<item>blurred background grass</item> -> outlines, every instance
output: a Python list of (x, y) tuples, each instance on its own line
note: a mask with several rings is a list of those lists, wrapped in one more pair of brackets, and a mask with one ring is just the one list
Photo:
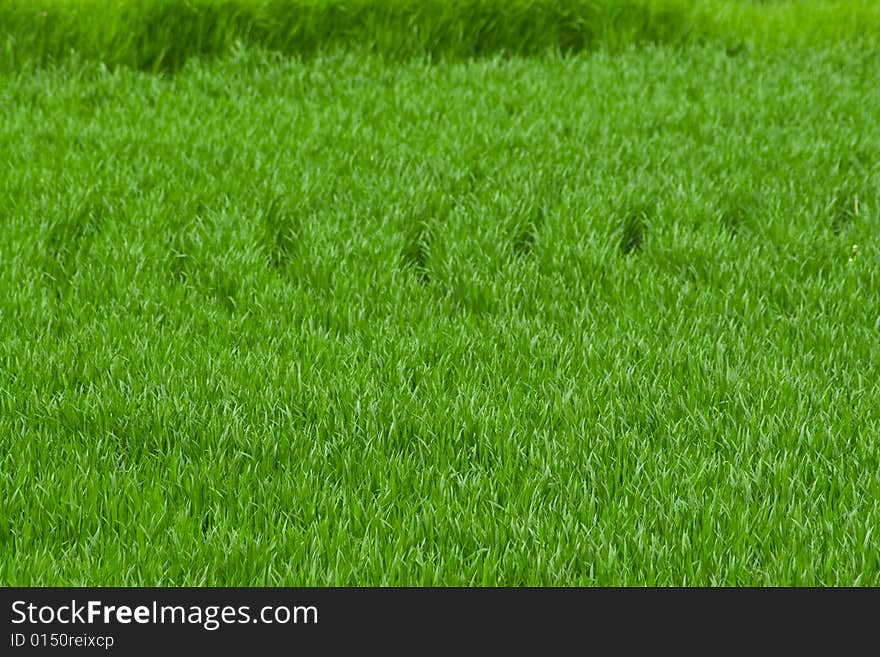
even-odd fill
[(873, 48), (880, 34), (880, 3), (867, 0), (785, 0), (766, 2), (743, 0), (443, 0), (4, 0), (0, 5), (0, 70), (11, 71), (58, 62), (74, 57), (151, 71), (175, 71), (191, 57), (209, 58), (223, 55), (236, 46), (254, 47), (290, 55), (308, 57), (322, 51), (344, 48), (362, 50), (393, 59), (412, 57), (467, 58), (496, 54), (535, 55), (550, 51), (568, 54), (601, 49), (615, 51), (634, 45), (653, 43), (678, 45), (713, 42), (728, 48), (754, 47), (779, 48), (852, 39)]

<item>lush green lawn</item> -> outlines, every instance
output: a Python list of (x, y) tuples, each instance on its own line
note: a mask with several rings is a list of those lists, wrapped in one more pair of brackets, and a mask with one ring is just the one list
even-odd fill
[(581, 56), (389, 63), (365, 54), (327, 54), (302, 62), (244, 51), (164, 77), (75, 62), (0, 77), (0, 584), (880, 584), (880, 394), (880, 57), (874, 48), (827, 45), (781, 52), (663, 47)]

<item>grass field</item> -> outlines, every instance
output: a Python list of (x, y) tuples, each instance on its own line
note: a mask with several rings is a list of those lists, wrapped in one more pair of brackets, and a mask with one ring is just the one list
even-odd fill
[[(641, 42), (566, 53), (491, 52), (438, 58), (416, 49), (404, 58), (339, 44), (296, 58), (266, 44), (235, 42), (206, 59), (176, 57), (174, 66), (136, 66), (92, 52), (5, 60), (0, 85), (0, 583), (23, 585), (295, 585), (880, 584), (880, 242), (880, 51), (871, 40), (832, 37), (846, 16), (817, 43), (799, 43), (794, 24), (786, 48), (747, 39)], [(730, 3), (759, 21), (793, 4)], [(874, 3), (848, 3), (870, 16)]]
[(74, 52), (81, 58), (156, 72), (175, 72), (192, 57), (204, 60), (221, 57), (242, 46), (307, 58), (329, 50), (345, 49), (379, 55), (389, 61), (412, 58), (457, 59), (501, 55), (535, 56), (549, 52), (566, 55), (602, 50), (615, 53), (633, 45), (663, 45), (678, 47), (709, 42), (736, 50), (748, 45), (777, 49), (845, 43), (876, 46), (880, 43), (880, 4), (875, 0), (11, 0), (0, 2), (0, 72), (65, 61)]

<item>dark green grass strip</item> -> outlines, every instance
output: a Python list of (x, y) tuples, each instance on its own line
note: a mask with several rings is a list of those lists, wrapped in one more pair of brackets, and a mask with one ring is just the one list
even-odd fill
[(614, 50), (646, 43), (681, 44), (718, 41), (734, 54), (748, 44), (785, 47), (800, 43), (858, 40), (874, 44), (880, 31), (880, 3), (863, 0), (809, 0), (770, 2), (726, 0), (689, 1), (679, 0), (129, 0), (123, 2), (107, 0), (4, 0), (0, 5), (0, 71), (43, 65), (74, 57), (154, 71), (175, 71), (191, 57), (211, 58), (228, 52), (237, 45), (252, 46), (301, 57), (339, 48), (354, 48), (396, 59), (418, 56), (437, 58), (470, 58), (496, 54), (534, 55), (549, 51), (576, 53), (601, 49)]

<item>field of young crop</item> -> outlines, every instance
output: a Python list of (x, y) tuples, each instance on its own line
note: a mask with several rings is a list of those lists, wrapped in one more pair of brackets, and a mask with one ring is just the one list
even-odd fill
[[(160, 16), (128, 41), (86, 10), (97, 2), (7, 2), (0, 15), (0, 308), (0, 585), (403, 585), (880, 584), (880, 110), (880, 47), (864, 30), (880, 15), (875, 2), (714, 2), (717, 14), (672, 2), (632, 2), (624, 20), (599, 3), (535, 3), (546, 23), (529, 23), (525, 1), (501, 9), (488, 2), (119, 3), (119, 16)], [(543, 26), (546, 43), (516, 47), (515, 30)], [(174, 40), (193, 28), (210, 47)], [(74, 30), (30, 29), (38, 19)], [(273, 15), (285, 30), (257, 32)]]

